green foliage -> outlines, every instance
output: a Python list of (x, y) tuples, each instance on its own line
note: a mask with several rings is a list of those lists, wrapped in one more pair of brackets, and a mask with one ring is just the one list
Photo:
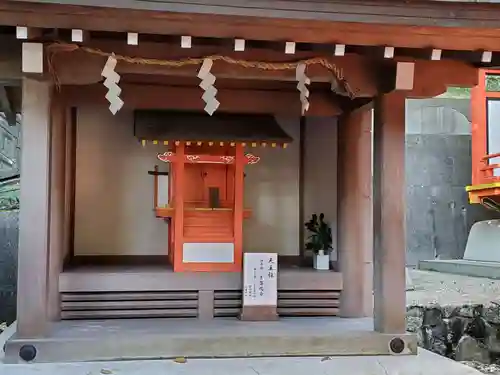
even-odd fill
[(0, 187), (0, 211), (6, 211), (15, 210), (19, 209), (19, 186), (6, 186), (4, 187)]
[(324, 220), (324, 215), (322, 212), (319, 216), (315, 214), (312, 215), (311, 219), (307, 222), (305, 224), (306, 229), (310, 232), (306, 245), (306, 250), (311, 250), (317, 253), (322, 249), (326, 255), (328, 253), (333, 249), (332, 244), (332, 232), (330, 227)]
[(488, 74), (486, 77), (486, 91), (491, 92), (500, 92), (500, 75), (494, 75)]
[(448, 87), (447, 91), (443, 94), (438, 96), (438, 98), (442, 98), (461, 99), (470, 99), (470, 88), (456, 87)]

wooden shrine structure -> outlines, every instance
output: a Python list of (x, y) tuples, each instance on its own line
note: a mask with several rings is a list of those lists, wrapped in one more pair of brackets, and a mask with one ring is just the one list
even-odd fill
[(473, 88), (471, 98), (472, 120), (472, 184), (467, 187), (470, 202), (481, 204), (488, 208), (498, 211), (500, 210), (500, 135), (497, 123), (497, 119), (500, 114), (498, 111), (498, 105), (500, 97), (500, 85), (497, 83), (500, 77), (498, 69), (480, 69), (478, 72), (478, 85)]
[[(19, 225), (17, 332), (5, 345), (8, 362), (106, 360), (121, 358), (222, 357), (234, 356), (416, 354), (416, 337), (405, 330), (405, 99), (432, 97), (445, 92), (448, 86), (473, 87), (478, 84), (478, 69), (500, 64), (499, 4), (420, 0), (307, 1), (157, 1), (111, 0), (104, 2), (74, 0), (70, 2), (9, 0), (0, 2), (0, 103), (7, 118), (22, 117), (21, 202)], [(252, 323), (236, 320), (242, 309), (241, 257), (246, 252), (277, 252), (277, 312), (280, 322)], [(313, 271), (304, 244), (304, 223), (311, 214), (328, 210), (338, 256), (330, 271)]]

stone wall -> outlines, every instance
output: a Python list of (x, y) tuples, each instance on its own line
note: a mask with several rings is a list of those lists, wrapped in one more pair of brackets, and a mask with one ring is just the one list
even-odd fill
[(12, 323), (15, 319), (16, 313), (16, 295), (17, 273), (17, 255), (18, 233), (18, 211), (0, 211), (0, 322)]
[(433, 98), (435, 99), (408, 100), (406, 108), (406, 167), (407, 201), (406, 210), (407, 246), (407, 266), (416, 266), (420, 260), (439, 258), (444, 259), (462, 259), (470, 228), (475, 222), (499, 217), (495, 213), (486, 209), (479, 205), (469, 205), (465, 187), (471, 184), (471, 145), (470, 102), (468, 98), (463, 99)]
[(428, 306), (408, 306), (407, 311), (407, 330), (418, 334), (419, 346), (458, 361), (472, 361), (486, 364), (497, 363), (500, 358), (500, 305), (492, 303), (486, 306), (480, 305), (443, 306), (436, 305)]

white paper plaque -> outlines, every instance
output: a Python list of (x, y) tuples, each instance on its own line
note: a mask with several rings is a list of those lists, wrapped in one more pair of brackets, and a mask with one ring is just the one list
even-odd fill
[(278, 265), (278, 257), (277, 253), (244, 253), (243, 278), (243, 306), (277, 306), (277, 287)]

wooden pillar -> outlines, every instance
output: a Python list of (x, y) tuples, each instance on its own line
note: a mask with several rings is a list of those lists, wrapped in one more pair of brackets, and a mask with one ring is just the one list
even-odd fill
[(236, 148), (235, 163), (234, 207), (234, 251), (235, 255), (234, 262), (238, 270), (242, 270), (243, 264), (243, 232), (244, 188), (244, 149), (242, 143), (237, 143), (235, 147)]
[(63, 261), (66, 253), (65, 248), (65, 176), (66, 136), (65, 132), (66, 118), (66, 113), (64, 104), (61, 98), (55, 93), (52, 101), (51, 120), (51, 141), (50, 164), (50, 178), (51, 182), (50, 197), (50, 219), (49, 242), (48, 285), (48, 315), (51, 320), (60, 320), (60, 307), (59, 276), (62, 271)]
[(24, 78), (22, 89), (22, 137), (20, 206), (19, 229), (17, 305), (17, 333), (20, 338), (27, 338), (45, 335), (47, 326), (47, 279), (49, 247), (49, 201), (50, 179), (50, 116), (51, 86), (49, 82)]
[(340, 314), (345, 317), (359, 317), (372, 316), (373, 310), (372, 294), (373, 286), (372, 224), (371, 195), (372, 184), (371, 163), (371, 143), (372, 111), (370, 105), (344, 115), (339, 122), (338, 159), (338, 243), (340, 270), (343, 276), (343, 290), (341, 295)]
[(174, 234), (173, 238), (174, 242), (174, 271), (178, 271), (182, 270), (183, 264), (183, 251), (184, 237), (183, 233), (184, 229), (184, 201), (185, 167), (185, 146), (182, 141), (175, 149), (176, 159), (173, 164), (174, 174), (173, 178), (174, 186), (174, 208), (175, 212), (174, 221)]
[(471, 113), (472, 119), (471, 134), (472, 141), (471, 145), (472, 177), (472, 185), (478, 185), (484, 183), (480, 170), (484, 165), (482, 158), (488, 154), (488, 132), (487, 111), (486, 88), (486, 74), (484, 70), (478, 69), (478, 84), (472, 89), (471, 96)]
[(405, 287), (405, 151), (405, 97), (404, 92), (394, 92), (375, 98), (374, 107), (373, 144), (373, 226), (374, 292), (374, 311), (375, 331), (394, 334), (405, 332), (405, 314), (406, 310)]
[(64, 203), (65, 207), (64, 218), (64, 244), (63, 248), (65, 252), (63, 257), (64, 261), (72, 257), (74, 252), (74, 234), (75, 212), (76, 166), (76, 158), (77, 108), (73, 106), (73, 108), (65, 110), (65, 162), (64, 166), (65, 170), (65, 192)]

